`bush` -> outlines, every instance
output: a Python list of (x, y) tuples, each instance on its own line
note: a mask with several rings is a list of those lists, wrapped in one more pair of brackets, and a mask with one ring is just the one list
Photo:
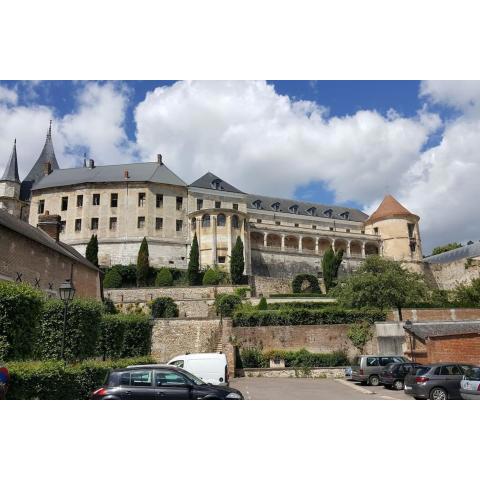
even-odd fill
[(239, 287), (234, 290), (234, 293), (239, 296), (242, 300), (245, 300), (247, 298), (247, 294), (252, 291), (251, 290), (249, 287)]
[(103, 307), (104, 313), (109, 314), (114, 314), (118, 313), (117, 309), (115, 306), (114, 302), (109, 298), (105, 298), (103, 301)]
[(268, 309), (268, 306), (267, 301), (265, 297), (261, 297), (261, 298), (258, 304), (257, 309), (263, 311)]
[(152, 301), (151, 306), (151, 310), (153, 318), (169, 318), (178, 317), (179, 313), (178, 308), (176, 304), (172, 298), (168, 297), (159, 297)]
[(121, 320), (125, 323), (124, 332), (123, 345), (121, 355), (123, 357), (132, 357), (148, 355), (150, 353), (151, 345), (152, 321), (147, 316), (139, 314), (132, 314), (130, 315), (123, 315)]
[(104, 288), (118, 288), (122, 287), (122, 278), (121, 274), (118, 269), (114, 268), (110, 268), (106, 273), (103, 280), (103, 284)]
[(43, 300), (42, 294), (37, 290), (27, 284), (22, 283), (0, 282), (0, 340), (2, 345), (0, 351), (0, 359), (23, 359), (28, 358), (32, 355), (34, 347), (36, 333), (40, 318)]
[(207, 286), (210, 285), (218, 285), (220, 282), (220, 277), (217, 271), (216, 271), (212, 269), (208, 269), (205, 273), (203, 277), (202, 283)]
[(188, 284), (193, 286), (199, 284), (199, 250), (197, 236), (195, 232), (192, 242), (191, 246), (189, 259), (187, 273)]
[(365, 321), (355, 323), (350, 326), (347, 332), (347, 336), (355, 347), (362, 353), (366, 344), (373, 338), (373, 332), (372, 325)]
[(231, 279), (233, 284), (239, 284), (243, 283), (244, 278), (243, 273), (245, 265), (244, 254), (244, 246), (242, 241), (239, 235), (236, 240), (235, 244), (231, 251), (230, 268)]
[(260, 350), (254, 347), (248, 347), (240, 350), (240, 356), (241, 364), (238, 368), (264, 368), (268, 367), (268, 362)]
[(323, 303), (317, 302), (286, 302), (282, 303), (268, 302), (268, 310), (289, 309), (320, 309), (334, 306), (334, 303), (327, 302)]
[(215, 306), (217, 315), (225, 316), (227, 317), (231, 316), (238, 306), (242, 304), (241, 298), (237, 295), (233, 294), (219, 294), (215, 299)]
[(254, 309), (242, 309), (234, 313), (233, 318), (233, 325), (239, 327), (244, 326), (248, 327), (261, 326), (288, 325), (308, 325), (331, 324), (347, 324), (362, 321), (366, 321), (372, 323), (386, 320), (386, 313), (378, 309), (347, 309), (336, 307), (325, 307), (320, 309), (308, 309), (304, 308), (294, 309), (283, 309), (259, 311)]
[(155, 279), (155, 286), (161, 287), (168, 286), (172, 286), (173, 284), (173, 276), (170, 270), (166, 268), (161, 268), (158, 272)]
[(309, 285), (305, 291), (309, 293), (315, 293), (320, 294), (321, 292), (318, 280), (316, 276), (309, 274), (297, 274), (292, 282), (292, 292), (297, 294), (302, 293), (302, 284), (308, 281)]
[(104, 362), (91, 360), (76, 364), (65, 366), (61, 361), (48, 361), (12, 362), (7, 364), (10, 375), (10, 384), (6, 398), (19, 400), (22, 399), (63, 400), (88, 399), (93, 391), (104, 383), (107, 373), (113, 368), (123, 368), (129, 365), (156, 363), (152, 357), (141, 357), (139, 358), (128, 358)]
[[(69, 303), (66, 326), (65, 345), (65, 358), (69, 360), (81, 360), (95, 356), (100, 333), (100, 325), (103, 308), (101, 303), (95, 300), (77, 299)], [(44, 305), (36, 342), (36, 357), (42, 359), (61, 359), (61, 345), (63, 333), (64, 315), (64, 303), (60, 300), (48, 300)]]
[(301, 292), (301, 293), (278, 294), (270, 294), (269, 298), (288, 298), (293, 297), (291, 298), (300, 297), (305, 297), (309, 298), (311, 297), (315, 298), (326, 297), (328, 296), (326, 294), (316, 293)]

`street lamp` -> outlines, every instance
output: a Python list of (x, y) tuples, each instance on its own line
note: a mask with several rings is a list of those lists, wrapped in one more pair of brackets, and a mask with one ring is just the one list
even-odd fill
[(68, 304), (74, 297), (75, 293), (75, 289), (71, 281), (71, 279), (67, 279), (66, 281), (59, 286), (59, 294), (61, 299), (64, 303), (64, 314), (63, 331), (61, 347), (61, 359), (65, 362), (64, 354), (65, 342), (66, 330), (67, 314)]

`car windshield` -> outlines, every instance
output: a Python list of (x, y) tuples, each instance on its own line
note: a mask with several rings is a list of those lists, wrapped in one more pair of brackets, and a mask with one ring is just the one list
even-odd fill
[(479, 367), (475, 367), (467, 370), (465, 374), (465, 377), (467, 380), (480, 381), (480, 369)]
[(431, 367), (427, 366), (428, 367), (417, 367), (416, 369), (414, 368), (411, 373), (411, 374), (415, 374), (417, 376), (421, 376), (425, 374), (430, 371)]
[(199, 385), (205, 385), (206, 383), (194, 375), (187, 371), (183, 369), (180, 369), (184, 375), (188, 377), (194, 384)]

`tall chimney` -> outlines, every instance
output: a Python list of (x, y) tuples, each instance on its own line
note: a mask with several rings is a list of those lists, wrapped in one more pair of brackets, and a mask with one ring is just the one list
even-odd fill
[(43, 170), (44, 176), (45, 176), (49, 175), (52, 171), (52, 166), (50, 162), (47, 162), (43, 164)]
[(128, 170), (124, 170), (124, 178), (126, 181), (129, 177), (129, 172)]
[(42, 229), (45, 232), (50, 236), (57, 242), (59, 241), (60, 232), (61, 228), (61, 219), (60, 215), (50, 215), (48, 209), (44, 215), (40, 215), (38, 221), (38, 228)]
[(94, 161), (93, 159), (89, 159), (88, 162), (88, 167), (89, 169), (93, 169), (95, 166)]
[(158, 164), (163, 165), (162, 154), (157, 154), (157, 163), (160, 163)]

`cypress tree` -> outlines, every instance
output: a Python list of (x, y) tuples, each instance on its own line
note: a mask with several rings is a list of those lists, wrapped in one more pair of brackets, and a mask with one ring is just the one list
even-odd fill
[(137, 286), (147, 286), (150, 266), (149, 265), (149, 255), (148, 244), (145, 236), (141, 244), (138, 255), (137, 260), (137, 268), (136, 272), (137, 282)]
[(91, 238), (87, 244), (85, 257), (92, 263), (96, 266), (98, 267), (98, 240), (96, 235), (92, 235)]
[(195, 232), (192, 242), (187, 272), (188, 281), (189, 285), (197, 285), (199, 278), (199, 249), (198, 245), (197, 236)]
[(244, 248), (243, 243), (240, 237), (237, 237), (237, 239), (234, 247), (233, 247), (231, 255), (230, 268), (231, 279), (233, 284), (241, 284), (243, 280), (243, 273), (245, 265), (244, 256)]
[(335, 285), (339, 267), (341, 263), (343, 256), (343, 250), (339, 250), (335, 255), (331, 246), (326, 251), (323, 257), (322, 262), (322, 268), (325, 286), (327, 292)]

